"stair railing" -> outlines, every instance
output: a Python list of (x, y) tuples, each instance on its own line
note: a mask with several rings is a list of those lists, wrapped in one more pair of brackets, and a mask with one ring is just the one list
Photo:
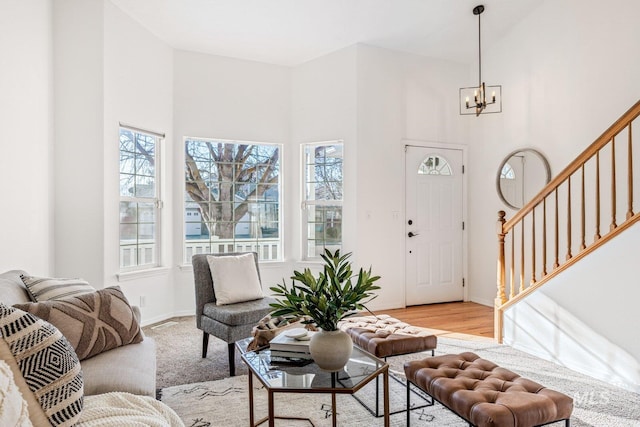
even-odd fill
[[(636, 176), (640, 175), (639, 162), (633, 162), (634, 144), (632, 133), (633, 122), (640, 114), (640, 100), (610, 127), (510, 219), (506, 220), (504, 210), (498, 213), (497, 231), (498, 237), (497, 294), (495, 301), (495, 335), (498, 342), (502, 342), (503, 332), (503, 314), (506, 309), (526, 297), (552, 278), (629, 227), (640, 219), (640, 214), (634, 211), (634, 166)], [(587, 225), (594, 230), (593, 238), (587, 238)], [(607, 221), (604, 217), (609, 217), (608, 231), (601, 226)], [(620, 149), (620, 141), (626, 142)]]

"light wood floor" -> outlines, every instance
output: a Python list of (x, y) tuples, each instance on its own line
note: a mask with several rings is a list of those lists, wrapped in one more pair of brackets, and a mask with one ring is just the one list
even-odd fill
[(416, 306), (412, 306), (403, 309), (387, 310), (380, 311), (375, 314), (387, 314), (412, 325), (416, 326), (490, 338), (494, 338), (494, 308), (471, 302), (455, 302), (453, 303), (446, 303)]

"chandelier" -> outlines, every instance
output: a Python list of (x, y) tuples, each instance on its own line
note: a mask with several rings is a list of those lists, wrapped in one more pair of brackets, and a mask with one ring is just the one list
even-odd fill
[(478, 5), (473, 10), (473, 14), (478, 16), (478, 57), (479, 71), (478, 86), (472, 87), (460, 88), (460, 115), (469, 115), (474, 114), (478, 116), (482, 113), (498, 113), (502, 111), (501, 92), (501, 86), (487, 86), (482, 80), (481, 45), (481, 33), (480, 16), (485, 10), (484, 5)]

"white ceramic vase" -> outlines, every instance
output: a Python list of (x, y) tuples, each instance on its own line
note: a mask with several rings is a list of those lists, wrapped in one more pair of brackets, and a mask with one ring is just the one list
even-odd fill
[(327, 331), (321, 330), (312, 336), (309, 345), (309, 351), (314, 361), (322, 370), (330, 372), (340, 371), (347, 363), (351, 355), (353, 348), (353, 343), (351, 337), (345, 332), (340, 330), (332, 331)]

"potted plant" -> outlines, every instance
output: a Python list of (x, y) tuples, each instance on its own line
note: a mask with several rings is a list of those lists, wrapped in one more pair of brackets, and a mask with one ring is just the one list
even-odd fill
[(360, 268), (358, 275), (354, 275), (349, 257), (351, 253), (341, 255), (339, 249), (333, 253), (325, 248), (325, 253), (321, 256), (324, 262), (323, 271), (316, 276), (307, 268), (302, 272), (294, 271), (292, 287), (287, 287), (284, 283), (270, 288), (278, 302), (269, 304), (273, 307), (272, 315), (294, 318), (305, 316), (308, 318), (303, 323), (314, 323), (322, 330), (312, 336), (309, 348), (311, 355), (320, 368), (330, 371), (341, 370), (350, 357), (353, 345), (350, 336), (338, 328), (338, 322), (363, 310), (370, 310), (364, 305), (378, 296), (371, 292), (381, 288), (373, 283), (381, 277), (371, 275), (371, 268), (366, 271)]

